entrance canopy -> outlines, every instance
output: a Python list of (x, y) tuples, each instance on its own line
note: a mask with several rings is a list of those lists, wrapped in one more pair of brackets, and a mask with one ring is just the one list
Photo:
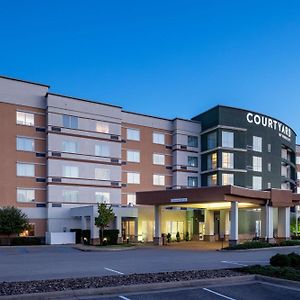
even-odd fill
[(256, 205), (267, 205), (275, 207), (290, 207), (300, 204), (300, 194), (296, 194), (289, 190), (274, 189), (270, 189), (263, 191), (258, 191), (241, 187), (234, 186), (228, 185), (230, 186), (218, 186), (169, 190), (149, 191), (136, 193), (136, 203), (139, 205), (175, 205), (177, 204), (189, 206), (189, 204), (214, 203), (229, 203), (233, 201), (237, 201), (241, 203), (250, 203)]

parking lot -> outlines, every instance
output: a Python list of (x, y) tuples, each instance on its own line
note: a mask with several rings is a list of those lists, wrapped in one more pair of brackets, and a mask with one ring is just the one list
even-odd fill
[(0, 264), (1, 268), (0, 277), (0, 281), (11, 281), (65, 278), (129, 274), (202, 269), (216, 269), (235, 268), (248, 265), (259, 264), (267, 264), (271, 256), (277, 253), (289, 253), (293, 251), (300, 253), (300, 248), (286, 249), (277, 249), (273, 248), (265, 250), (251, 251), (203, 251), (176, 249), (161, 247), (140, 248), (124, 251), (119, 251), (83, 252), (73, 248), (72, 246), (46, 246), (38, 247), (33, 246), (29, 247), (0, 247)]

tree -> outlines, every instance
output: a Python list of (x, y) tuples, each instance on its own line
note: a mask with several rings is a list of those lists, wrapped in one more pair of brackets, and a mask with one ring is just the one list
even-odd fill
[(109, 223), (113, 221), (115, 216), (111, 205), (108, 205), (104, 203), (98, 203), (98, 217), (95, 218), (95, 225), (101, 229), (100, 244), (101, 245), (103, 245), (103, 238), (104, 230), (107, 226), (108, 228)]
[(13, 207), (4, 207), (0, 208), (0, 234), (6, 234), (9, 240), (11, 234), (19, 234), (25, 230), (29, 228), (29, 224), (28, 219), (25, 213), (23, 213), (20, 209)]

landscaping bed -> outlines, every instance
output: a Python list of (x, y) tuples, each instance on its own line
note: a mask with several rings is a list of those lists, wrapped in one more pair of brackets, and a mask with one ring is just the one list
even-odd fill
[(300, 240), (286, 240), (288, 241), (284, 241), (276, 243), (270, 243), (258, 241), (245, 242), (245, 243), (234, 245), (236, 246), (230, 246), (222, 249), (227, 250), (235, 250), (252, 249), (265, 248), (276, 247), (295, 246), (300, 246)]
[(14, 295), (36, 293), (52, 292), (59, 291), (83, 289), (108, 287), (123, 286), (154, 283), (159, 283), (177, 281), (185, 281), (201, 279), (207, 279), (238, 276), (245, 275), (241, 272), (232, 270), (196, 270), (192, 271), (186, 271), (166, 272), (142, 274), (119, 275), (96, 277), (77, 278), (48, 280), (22, 281), (18, 282), (0, 282), (0, 296), (9, 295)]

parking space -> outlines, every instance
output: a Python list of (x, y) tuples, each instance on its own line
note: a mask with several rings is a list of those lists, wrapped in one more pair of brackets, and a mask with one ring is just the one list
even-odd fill
[(291, 299), (295, 300), (300, 299), (300, 289), (287, 287), (280, 285), (272, 284), (265, 282), (251, 282), (247, 283), (234, 285), (213, 286), (198, 288), (193, 288), (159, 291), (143, 293), (138, 293), (110, 296), (103, 296), (78, 297), (75, 299), (86, 300), (121, 300), (119, 299), (128, 300), (153, 300), (157, 299), (161, 300), (168, 299), (186, 299), (184, 300), (192, 299), (221, 300), (219, 299), (238, 300), (267, 300), (271, 299), (274, 300)]

